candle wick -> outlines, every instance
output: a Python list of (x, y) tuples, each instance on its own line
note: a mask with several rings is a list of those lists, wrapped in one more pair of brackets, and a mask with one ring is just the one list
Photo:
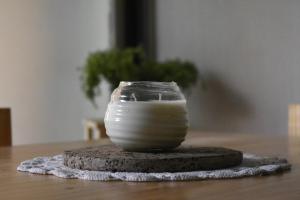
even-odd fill
[(137, 99), (134, 93), (131, 94), (131, 95), (135, 102), (136, 100), (137, 102)]

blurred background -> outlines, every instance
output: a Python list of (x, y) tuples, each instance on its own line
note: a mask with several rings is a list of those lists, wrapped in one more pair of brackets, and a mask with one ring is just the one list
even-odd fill
[(288, 134), (289, 109), (296, 107), (300, 100), (299, 86), (300, 82), (300, 1), (293, 0), (168, 0), (35, 0), (0, 0), (0, 107), (11, 108), (12, 140), (13, 145), (37, 143), (83, 140), (83, 120), (90, 117), (99, 118), (104, 116), (110, 93), (109, 82), (101, 81), (101, 95), (94, 100), (98, 105), (97, 109), (88, 101), (81, 89), (80, 68), (84, 66), (89, 53), (99, 50), (106, 50), (117, 47), (123, 48), (140, 46), (144, 48), (146, 56), (154, 60), (160, 61), (177, 58), (193, 62), (205, 81), (206, 89), (204, 90), (200, 81), (186, 92), (188, 104), (191, 130), (217, 132), (224, 134), (229, 132), (263, 134)]

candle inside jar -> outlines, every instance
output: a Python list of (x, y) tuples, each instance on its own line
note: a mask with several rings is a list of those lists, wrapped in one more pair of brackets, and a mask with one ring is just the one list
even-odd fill
[(113, 143), (128, 151), (160, 151), (172, 149), (180, 145), (185, 139), (188, 123), (186, 105), (186, 101), (178, 86), (175, 82), (160, 82), (139, 81), (135, 82), (120, 82), (119, 86), (113, 92), (111, 96), (111, 100), (107, 108), (105, 119), (105, 125), (107, 134)]
[(117, 144), (126, 150), (140, 151), (151, 150), (170, 149), (179, 146), (182, 141), (184, 141), (188, 125), (186, 105), (186, 100), (153, 100), (151, 101), (117, 101), (109, 103), (105, 118), (105, 124), (108, 136), (109, 136), (113, 143)]

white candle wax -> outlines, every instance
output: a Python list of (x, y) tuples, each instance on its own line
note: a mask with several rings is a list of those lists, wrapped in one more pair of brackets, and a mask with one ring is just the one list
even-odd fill
[(105, 126), (108, 134), (112, 142), (127, 150), (149, 150), (173, 148), (180, 145), (181, 142), (184, 141), (188, 125), (186, 106), (186, 100), (175, 100), (173, 101), (139, 101), (117, 102), (110, 103), (108, 106), (105, 118)]

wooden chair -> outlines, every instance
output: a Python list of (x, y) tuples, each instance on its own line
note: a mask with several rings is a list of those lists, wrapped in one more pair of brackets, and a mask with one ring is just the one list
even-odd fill
[(0, 147), (3, 146), (10, 146), (12, 145), (11, 132), (11, 116), (10, 109), (8, 108), (0, 108)]
[(88, 141), (95, 140), (103, 139), (108, 137), (106, 133), (106, 129), (105, 128), (103, 119), (89, 118), (91, 119), (85, 119), (83, 123), (84, 123), (84, 139)]
[(300, 104), (290, 104), (289, 107), (289, 117), (288, 122), (289, 134), (295, 136), (299, 137), (300, 135)]

